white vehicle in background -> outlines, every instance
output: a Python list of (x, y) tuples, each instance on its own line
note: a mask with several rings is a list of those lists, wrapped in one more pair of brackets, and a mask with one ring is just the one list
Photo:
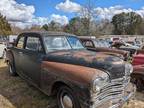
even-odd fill
[(0, 58), (4, 58), (5, 54), (6, 47), (6, 43), (8, 38), (7, 36), (0, 36)]
[(5, 54), (5, 52), (6, 46), (4, 42), (0, 42), (0, 58), (4, 58)]
[(6, 53), (5, 52), (8, 46), (11, 46), (11, 43), (13, 43), (17, 37), (17, 35), (11, 35), (7, 36), (0, 36), (0, 56), (1, 60), (3, 58), (5, 58), (6, 54), (5, 56)]

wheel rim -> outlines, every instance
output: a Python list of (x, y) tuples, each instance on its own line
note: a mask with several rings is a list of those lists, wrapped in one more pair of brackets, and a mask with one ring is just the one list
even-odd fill
[(60, 97), (60, 101), (62, 106), (62, 108), (73, 108), (73, 102), (70, 96), (66, 95)]
[(13, 73), (11, 64), (9, 67), (9, 72), (12, 74)]

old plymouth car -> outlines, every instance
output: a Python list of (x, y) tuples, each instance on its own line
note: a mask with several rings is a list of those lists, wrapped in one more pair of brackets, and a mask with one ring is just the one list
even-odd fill
[(9, 73), (13, 76), (18, 75), (27, 81), (32, 84), (46, 94), (56, 96), (57, 104), (58, 108), (115, 108), (120, 107), (134, 95), (135, 91), (135, 87), (130, 81), (130, 75), (133, 71), (133, 67), (128, 63), (124, 62), (123, 60), (116, 56), (108, 55), (86, 50), (81, 43), (77, 37), (71, 34), (55, 32), (26, 32), (19, 35), (17, 39), (16, 44), (12, 47), (8, 48), (7, 53), (8, 62), (9, 68)]
[(82, 43), (88, 50), (93, 51), (104, 53), (111, 55), (114, 55), (119, 57), (125, 60), (125, 61), (128, 60), (129, 56), (129, 52), (127, 51), (115, 49), (110, 48), (110, 46), (109, 42), (101, 40), (94, 39), (92, 38), (80, 37), (80, 40)]

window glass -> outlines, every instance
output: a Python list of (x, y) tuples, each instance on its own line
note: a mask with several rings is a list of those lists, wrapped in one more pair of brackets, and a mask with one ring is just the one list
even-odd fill
[(40, 39), (37, 37), (28, 37), (27, 40), (26, 45), (26, 49), (34, 51), (42, 51), (42, 46), (40, 42)]
[(20, 38), (17, 44), (17, 48), (21, 48), (21, 50), (24, 46), (24, 37), (20, 37)]
[(92, 42), (90, 41), (86, 41), (84, 45), (84, 46), (89, 47), (94, 47)]
[(49, 52), (59, 50), (64, 50), (71, 49), (71, 48), (67, 40), (64, 36), (47, 36), (44, 38), (44, 42), (46, 47), (48, 51)]
[(67, 38), (70, 44), (73, 49), (84, 49), (83, 45), (81, 44), (78, 38), (71, 36), (67, 37)]

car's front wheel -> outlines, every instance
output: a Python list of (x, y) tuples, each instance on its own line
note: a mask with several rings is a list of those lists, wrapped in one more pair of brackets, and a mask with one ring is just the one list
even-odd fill
[(80, 106), (77, 98), (76, 97), (76, 96), (70, 88), (65, 86), (64, 86), (60, 87), (60, 89), (58, 91), (57, 96), (58, 108), (80, 108)]

